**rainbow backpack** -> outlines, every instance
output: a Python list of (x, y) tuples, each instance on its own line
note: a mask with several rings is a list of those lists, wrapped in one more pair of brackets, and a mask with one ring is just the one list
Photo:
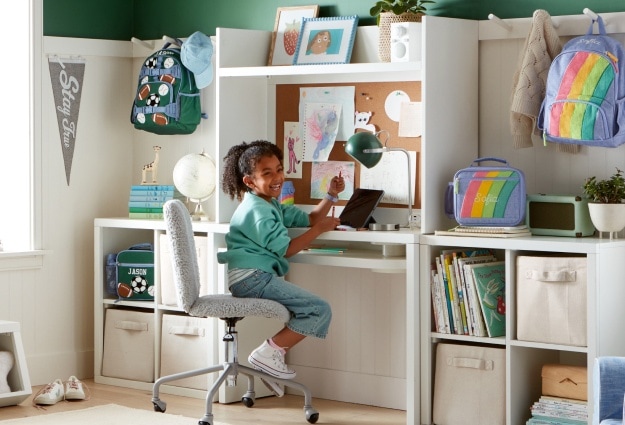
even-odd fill
[[(526, 190), (524, 173), (520, 170), (509, 166), (506, 160), (493, 157), (482, 157), (474, 160), (470, 166), (456, 172), (448, 190), (452, 195), (454, 217), (458, 224), (465, 226), (516, 226), (524, 223), (526, 207)], [(481, 164), (487, 161), (493, 161), (501, 164), (488, 166)]]
[(546, 92), (536, 125), (543, 133), (543, 140), (551, 142), (606, 147), (615, 147), (625, 143), (625, 49), (619, 41), (607, 35), (602, 18), (598, 16), (597, 21), (599, 34), (593, 34), (594, 19), (586, 35), (573, 38), (565, 44), (560, 54), (555, 57), (549, 69), (546, 87)]

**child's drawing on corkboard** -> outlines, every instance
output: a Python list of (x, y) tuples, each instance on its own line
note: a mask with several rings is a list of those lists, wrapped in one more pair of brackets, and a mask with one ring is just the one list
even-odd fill
[(321, 162), (313, 162), (311, 170), (311, 190), (310, 199), (322, 199), (326, 194), (332, 178), (339, 175), (343, 177), (345, 184), (345, 190), (339, 194), (339, 199), (343, 200), (347, 200), (352, 196), (354, 189), (354, 162), (348, 161), (325, 161)]
[(299, 122), (290, 122), (284, 121), (284, 139), (285, 173), (288, 178), (302, 178), (302, 168), (301, 163), (303, 156), (303, 143), (300, 137)]
[(304, 119), (302, 123), (303, 127), (304, 161), (327, 161), (335, 142), (338, 130), (341, 112), (341, 104), (311, 103), (306, 103), (304, 109)]

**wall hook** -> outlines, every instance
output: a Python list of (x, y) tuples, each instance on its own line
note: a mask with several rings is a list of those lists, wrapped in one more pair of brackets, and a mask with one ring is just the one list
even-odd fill
[[(583, 10), (583, 14), (587, 15), (589, 17), (594, 21), (596, 21), (598, 17), (598, 13), (597, 15), (595, 12), (588, 8), (584, 8)], [(603, 19), (604, 25), (607, 25), (607, 20), (605, 19)]]
[(131, 40), (132, 43), (138, 44), (147, 48), (148, 49), (152, 50), (154, 47), (154, 42), (149, 42), (136, 38), (137, 37), (132, 37)]
[(491, 13), (491, 14), (488, 15), (488, 19), (492, 21), (503, 28), (508, 31), (512, 30), (512, 26), (508, 23), (502, 20), (502, 19)]
[(177, 46), (180, 46), (180, 42), (176, 39), (168, 36), (167, 35), (163, 35), (162, 39), (164, 41)]

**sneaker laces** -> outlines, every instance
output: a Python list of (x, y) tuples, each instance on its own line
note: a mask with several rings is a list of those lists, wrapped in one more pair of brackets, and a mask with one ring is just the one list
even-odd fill
[(91, 395), (89, 387), (83, 382), (77, 379), (75, 380), (69, 380), (64, 383), (70, 387), (68, 388), (77, 390), (81, 388), (80, 387), (82, 384), (83, 393), (85, 394), (85, 398), (78, 401), (84, 401), (89, 400)]
[(37, 404), (35, 401), (39, 395), (46, 394), (50, 393), (53, 389), (55, 382), (53, 382), (47, 384), (38, 391), (34, 396), (32, 400), (32, 406), (42, 410), (47, 410), (44, 406)]

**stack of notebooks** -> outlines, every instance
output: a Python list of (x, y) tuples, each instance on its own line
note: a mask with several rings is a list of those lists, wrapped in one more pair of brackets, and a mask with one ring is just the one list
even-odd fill
[(431, 269), (431, 283), (432, 306), (435, 329), (437, 333), (465, 335), (480, 337), (496, 337), (505, 335), (505, 263), (497, 260), (489, 249), (465, 249), (463, 250), (444, 250), (436, 257)]
[(534, 403), (531, 408), (532, 417), (526, 423), (526, 425), (586, 425), (588, 421), (587, 401), (583, 401), (557, 397), (547, 396), (541, 396), (538, 402)]
[(172, 185), (131, 185), (128, 205), (130, 218), (153, 219), (163, 219), (163, 206), (166, 201), (173, 199), (184, 199), (184, 196)]
[(506, 238), (527, 236), (531, 236), (531, 232), (527, 226), (523, 225), (508, 227), (482, 226), (464, 226), (460, 225), (448, 230), (436, 230), (434, 235), (457, 236), (488, 237)]

